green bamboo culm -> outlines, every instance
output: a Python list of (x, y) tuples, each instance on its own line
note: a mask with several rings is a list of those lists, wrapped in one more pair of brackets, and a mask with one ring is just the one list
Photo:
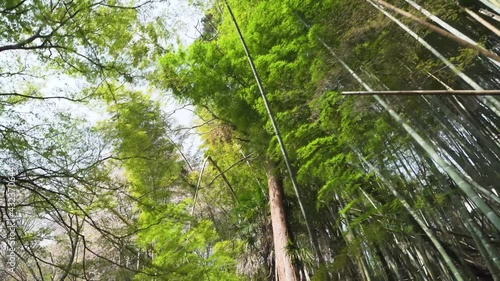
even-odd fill
[(296, 178), (291, 165), (286, 148), (283, 141), (278, 127), (271, 109), (264, 89), (257, 71), (252, 58), (234, 15), (227, 0), (223, 0), (226, 6), (230, 15), (243, 47), (257, 85), (273, 128), (284, 160), (291, 180), (294, 191), (298, 201), (301, 212), (305, 222), (310, 241), (313, 247), (314, 252), (317, 259), (318, 267), (324, 262), (315, 233), (313, 231), (302, 201)]
[(415, 220), (432, 242), (435, 247), (441, 255), (452, 273), (457, 281), (463, 281), (464, 279), (462, 275), (456, 266), (453, 262), (448, 254), (432, 231), (428, 228), (424, 221), (420, 218), (416, 212), (404, 198), (397, 191), (388, 179), (387, 179), (379, 172), (377, 168), (370, 163), (357, 151), (353, 151), (366, 166), (368, 166), (369, 170), (376, 175), (379, 180), (385, 185), (404, 207), (408, 212)]

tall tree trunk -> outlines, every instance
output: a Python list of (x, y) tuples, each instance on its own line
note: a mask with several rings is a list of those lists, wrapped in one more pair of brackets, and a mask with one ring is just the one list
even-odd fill
[(269, 196), (273, 235), (275, 258), (275, 263), (277, 275), (279, 281), (298, 281), (298, 270), (287, 253), (287, 246), (292, 239), (287, 226), (286, 215), (283, 203), (284, 195), (281, 176), (277, 173), (275, 165), (272, 161), (268, 161), (266, 171), (268, 180)]
[(486, 28), (490, 30), (491, 32), (495, 33), (496, 36), (500, 36), (500, 29), (499, 31), (496, 27), (485, 20), (480, 16), (473, 11), (467, 8), (464, 8), (465, 11), (472, 17)]

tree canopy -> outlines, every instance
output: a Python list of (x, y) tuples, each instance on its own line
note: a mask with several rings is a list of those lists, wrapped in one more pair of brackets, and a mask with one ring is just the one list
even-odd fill
[[(199, 34), (185, 45), (170, 18), (183, 4), (158, 1), (76, 1), (15, 0), (0, 2), (0, 133), (1, 185), (0, 280), (473, 280), (500, 280), (500, 102), (495, 95), (481, 95), (480, 90), (499, 90), (497, 1), (413, 1), (409, 0), (235, 1), (190, 2), (190, 7), (200, 11), (199, 19), (189, 19)], [(191, 126), (180, 125), (173, 116), (182, 109), (193, 115)], [(445, 95), (408, 95), (411, 90), (446, 90)], [(375, 95), (392, 89), (398, 95)], [(172, 100), (181, 106), (171, 112)], [(470, 90), (467, 96), (452, 90)]]

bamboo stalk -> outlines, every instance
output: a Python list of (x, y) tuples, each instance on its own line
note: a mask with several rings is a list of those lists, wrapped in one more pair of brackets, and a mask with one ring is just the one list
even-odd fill
[[(426, 41), (396, 18), (381, 7), (370, 0), (365, 0), (370, 4), (380, 11), (414, 38), (437, 57), (448, 67), (457, 75), (468, 84), (475, 90), (483, 90), (483, 88), (461, 71), (438, 51), (433, 47)], [(485, 104), (489, 106), (492, 111), (498, 116), (500, 116), (500, 102), (490, 96), (480, 98)]]
[[(450, 177), (462, 191), (485, 215), (496, 229), (500, 231), (500, 218), (496, 214), (480, 197), (466, 180), (462, 178), (457, 170), (439, 155), (435, 149), (425, 140), (397, 113), (380, 97), (377, 95), (372, 95), (375, 99), (391, 116), (394, 120), (404, 128), (407, 132), (428, 154)], [(318, 38), (320, 42), (332, 55), (336, 59), (340, 62), (343, 67), (368, 91), (373, 92), (373, 89), (364, 82), (322, 39)], [(308, 28), (308, 25), (299, 17), (299, 18)]]
[(499, 30), (494, 26), (486, 21), (484, 19), (474, 12), (467, 8), (464, 8), (464, 9), (469, 15), (475, 19), (480, 23), (498, 36), (500, 36), (500, 30)]
[(374, 2), (391, 10), (399, 14), (411, 19), (416, 22), (439, 34), (444, 37), (451, 39), (462, 45), (475, 50), (480, 54), (495, 60), (495, 61), (500, 62), (500, 56), (499, 56), (492, 52), (480, 47), (451, 33), (445, 30), (423, 20), (416, 16), (398, 8), (382, 0), (373, 0)]
[(500, 280), (500, 254), (495, 248), (477, 225), (471, 215), (462, 205), (458, 205), (458, 210), (463, 220), (464, 225), (471, 235), (476, 243), (481, 254), (492, 274), (494, 281)]
[(285, 145), (282, 139), (280, 131), (275, 120), (263, 86), (252, 58), (238, 24), (227, 0), (224, 0), (225, 4), (235, 28), (237, 32), (254, 77), (263, 101), (275, 134), (277, 140), (292, 183), (293, 188), (304, 220), (311, 244), (312, 244), (315, 255), (317, 258), (318, 266), (322, 264), (324, 260), (320, 250), (316, 235), (313, 231), (304, 206), (296, 178), (291, 165)]
[(340, 94), (345, 95), (500, 95), (500, 90), (391, 90), (386, 91), (344, 91)]
[(500, 0), (487, 0), (489, 1), (493, 4), (498, 7), (500, 7)]
[(353, 152), (356, 153), (360, 160), (367, 166), (369, 171), (375, 174), (380, 181), (385, 185), (404, 207), (407, 211), (415, 220), (422, 229), (438, 251), (449, 268), (452, 272), (456, 280), (464, 280), (460, 272), (444, 248), (439, 241), (439, 240), (422, 219), (411, 206), (396, 189), (389, 180), (384, 177), (371, 163), (366, 160), (360, 152), (354, 150)]
[(427, 49), (437, 57), (448, 67), (463, 80), (468, 84), (475, 90), (483, 90), (476, 82), (466, 75), (434, 48), (426, 41), (396, 18), (392, 15), (376, 4), (370, 0), (365, 0), (372, 5), (391, 20), (398, 25)]
[(479, 13), (480, 13), (493, 19), (500, 22), (500, 16), (496, 14), (491, 12), (484, 9), (479, 9)]
[[(231, 193), (231, 194), (236, 202), (238, 202), (238, 200), (233, 188), (226, 176), (224, 172), (217, 164), (212, 158), (211, 156), (207, 156), (209, 162), (216, 168), (219, 173), (219, 174), (223, 179)], [(239, 162), (242, 161), (241, 159)]]
[[(404, 0), (427, 17), (436, 23), (440, 26), (456, 36), (460, 37), (460, 38), (481, 48), (477, 43), (466, 35), (456, 29), (428, 11), (418, 4), (411, 0)], [(489, 96), (479, 98), (494, 111), (498, 115), (500, 115), (500, 104), (497, 100), (490, 96)], [(467, 83), (477, 90), (482, 90), (478, 85), (474, 83), (472, 84), (466, 80)], [(492, 58), (487, 58), (498, 67), (500, 67), (500, 63)], [(442, 61), (446, 63), (446, 62), (438, 52), (434, 53), (436, 52), (432, 52), (439, 57)], [(460, 73), (455, 71), (454, 69), (450, 67), (456, 74), (463, 78)]]
[(488, 0), (478, 0), (481, 2), (486, 6), (492, 10), (496, 12), (496, 14), (500, 15), (500, 8), (498, 4), (497, 3), (493, 3)]
[(208, 157), (206, 157), (203, 162), (200, 170), (199, 177), (197, 183), (195, 192), (194, 196), (192, 210), (191, 209), (191, 214), (193, 217), (195, 210), (195, 206), (198, 198), (198, 194), (201, 182), (202, 177), (206, 164), (208, 160)]
[[(460, 38), (481, 48), (483, 48), (484, 47), (478, 45), (477, 42), (476, 42), (469, 37), (453, 27), (421, 6), (413, 1), (414, 0), (404, 0), (428, 18), (444, 29), (451, 33)], [(498, 67), (500, 67), (500, 63), (490, 58), (487, 58)]]
[(478, 44), (464, 34), (445, 22), (438, 17), (434, 15), (430, 12), (412, 0), (404, 0), (428, 18), (433, 21), (444, 29), (453, 34), (469, 42), (477, 45)]

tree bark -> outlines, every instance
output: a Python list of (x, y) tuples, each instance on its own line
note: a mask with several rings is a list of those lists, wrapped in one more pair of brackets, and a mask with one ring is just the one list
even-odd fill
[(287, 252), (287, 246), (290, 241), (291, 243), (291, 236), (287, 226), (286, 215), (283, 203), (284, 198), (284, 194), (281, 176), (276, 171), (274, 163), (268, 160), (267, 165), (266, 172), (268, 180), (269, 197), (273, 235), (275, 258), (275, 264), (278, 281), (298, 281), (298, 271)]

